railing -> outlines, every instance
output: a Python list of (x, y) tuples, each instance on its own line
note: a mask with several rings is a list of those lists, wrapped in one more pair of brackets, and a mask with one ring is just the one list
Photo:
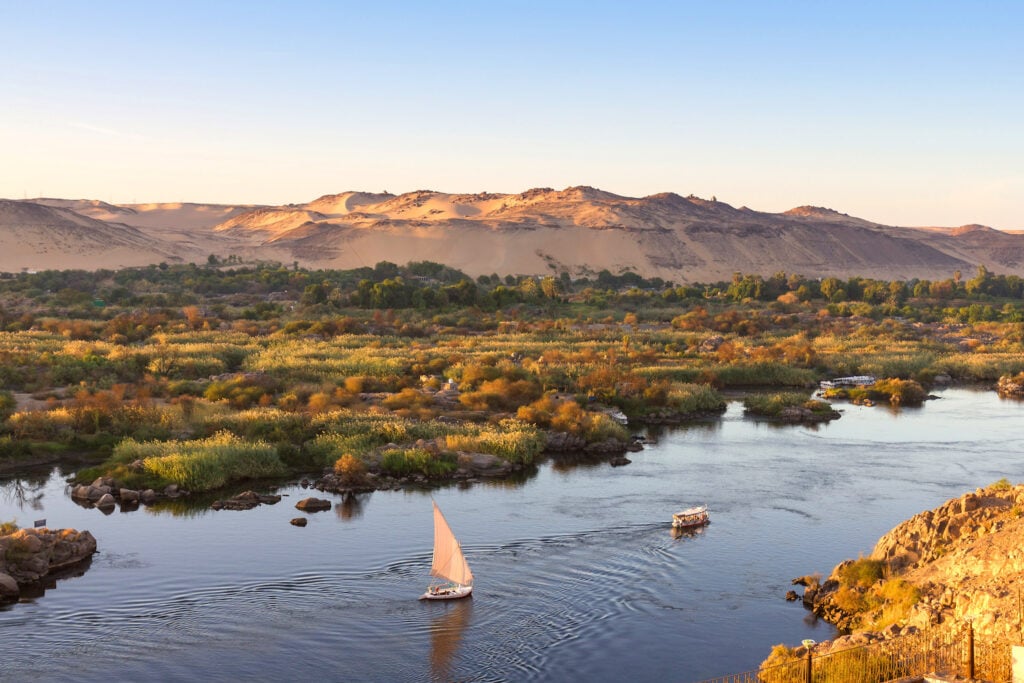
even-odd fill
[(1011, 641), (1004, 639), (975, 638), (972, 624), (958, 630), (924, 631), (816, 656), (810, 651), (805, 657), (774, 666), (705, 680), (700, 683), (876, 683), (931, 673), (966, 676), (996, 683), (1008, 683), (1011, 679)]

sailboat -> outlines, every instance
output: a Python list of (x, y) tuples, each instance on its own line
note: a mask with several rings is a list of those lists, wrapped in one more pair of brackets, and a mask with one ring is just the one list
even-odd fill
[(447, 600), (468, 597), (472, 591), (473, 575), (463, 554), (460, 545), (436, 503), (432, 501), (434, 520), (434, 542), (432, 563), (430, 575), (442, 579), (447, 583), (432, 583), (419, 599), (434, 600)]

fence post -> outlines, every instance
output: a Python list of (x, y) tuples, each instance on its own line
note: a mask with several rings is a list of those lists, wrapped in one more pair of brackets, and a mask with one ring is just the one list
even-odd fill
[(967, 672), (968, 678), (973, 679), (975, 676), (975, 640), (974, 635), (973, 622), (969, 620), (968, 623), (968, 670)]
[(812, 649), (816, 642), (812, 639), (802, 639), (802, 644), (805, 649), (806, 653), (805, 683), (812, 683)]

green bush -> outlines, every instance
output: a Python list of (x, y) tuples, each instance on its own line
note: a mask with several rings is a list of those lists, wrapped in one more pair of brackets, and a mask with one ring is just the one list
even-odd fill
[(232, 481), (286, 475), (286, 469), (274, 447), (264, 442), (248, 442), (228, 432), (221, 432), (206, 439), (187, 441), (153, 441), (143, 442), (127, 439), (118, 444), (109, 462), (113, 465), (142, 460), (143, 470), (161, 482), (177, 484), (190, 491), (207, 491), (222, 487)]
[(838, 569), (838, 579), (842, 585), (860, 588), (868, 588), (884, 577), (885, 571), (885, 562), (862, 557)]
[(442, 476), (454, 472), (457, 468), (457, 462), (455, 456), (450, 453), (433, 453), (425, 449), (417, 448), (407, 449), (390, 449), (383, 452), (381, 468), (384, 473), (396, 476), (403, 476), (415, 474), (421, 474), (428, 477)]

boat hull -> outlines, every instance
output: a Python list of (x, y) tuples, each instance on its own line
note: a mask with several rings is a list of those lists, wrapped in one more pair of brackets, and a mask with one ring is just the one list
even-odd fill
[(470, 596), (472, 592), (472, 586), (460, 586), (444, 587), (436, 589), (428, 589), (420, 598), (420, 600), (452, 600), (464, 598)]

